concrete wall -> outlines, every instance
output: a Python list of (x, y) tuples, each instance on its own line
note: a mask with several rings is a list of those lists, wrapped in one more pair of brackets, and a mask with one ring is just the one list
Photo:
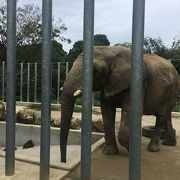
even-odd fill
[[(40, 145), (40, 126), (36, 125), (31, 125), (16, 123), (16, 127), (15, 142), (16, 146), (21, 146), (28, 141), (31, 140), (33, 141), (34, 145)], [(69, 144), (73, 145), (77, 145), (81, 143), (81, 134), (79, 130), (70, 130), (69, 134), (68, 143)], [(58, 145), (60, 141), (59, 139), (60, 133), (60, 129), (58, 128), (51, 127), (51, 135), (50, 139), (51, 145)], [(0, 124), (0, 144), (1, 146), (5, 146), (5, 142), (6, 142), (5, 138), (6, 134), (6, 123), (1, 121)], [(103, 137), (103, 133), (92, 133), (92, 144), (93, 144), (101, 138)]]

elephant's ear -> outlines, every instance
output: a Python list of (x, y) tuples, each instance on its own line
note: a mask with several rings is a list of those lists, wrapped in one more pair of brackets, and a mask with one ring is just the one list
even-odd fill
[(131, 66), (130, 61), (129, 59), (121, 58), (116, 58), (112, 63), (111, 68), (111, 72), (109, 73), (109, 77), (108, 82), (105, 88), (104, 87), (104, 92), (105, 96), (113, 96), (123, 91), (124, 90), (128, 89), (130, 86), (130, 72)]

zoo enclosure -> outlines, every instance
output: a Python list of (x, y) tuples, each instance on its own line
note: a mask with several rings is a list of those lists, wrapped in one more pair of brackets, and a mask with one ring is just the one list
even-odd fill
[[(142, 66), (143, 50), (144, 28), (144, 18), (145, 0), (134, 0), (133, 3), (132, 49), (132, 64), (131, 87), (131, 102), (130, 125), (131, 130), (130, 135), (130, 153), (129, 176), (129, 180), (140, 180), (141, 158), (141, 119), (142, 111), (141, 113), (142, 105), (141, 101), (142, 93)], [(83, 93), (82, 136), (81, 171), (81, 179), (90, 179), (91, 167), (91, 148), (90, 144), (91, 138), (92, 102), (92, 69), (93, 45), (94, 23), (94, 0), (84, 0), (84, 47), (83, 51), (84, 55), (83, 62)], [(50, 116), (51, 72), (51, 38), (52, 16), (52, 0), (43, 0), (43, 13), (42, 30), (43, 34), (42, 63), (42, 101), (41, 136), (40, 167), (40, 180), (49, 180), (49, 167), (50, 137)], [(15, 172), (15, 109), (16, 101), (15, 103), (16, 77), (16, 1), (11, 0), (7, 0), (7, 8), (8, 12), (7, 25), (7, 96), (6, 104), (7, 106), (6, 123), (6, 151), (5, 172), (6, 176), (12, 176)]]

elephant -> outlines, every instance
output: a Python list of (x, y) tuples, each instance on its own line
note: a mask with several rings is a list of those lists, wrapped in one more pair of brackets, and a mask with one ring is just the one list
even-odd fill
[[(122, 109), (120, 127), (118, 135), (118, 142), (124, 147), (128, 149), (129, 147), (129, 124), (130, 102), (130, 84), (131, 62), (131, 49), (120, 46), (94, 46), (93, 55), (93, 91), (99, 91), (101, 95), (100, 100), (105, 133), (105, 144), (103, 148), (103, 153), (109, 155), (118, 154), (119, 150), (117, 146), (115, 134), (115, 120), (116, 108), (118, 107)], [(165, 128), (166, 133), (163, 144), (166, 145), (176, 146), (176, 141), (175, 132), (172, 126), (171, 117), (171, 112), (178, 98), (180, 91), (180, 81), (178, 73), (172, 64), (167, 60), (154, 54), (144, 54), (143, 59), (143, 88), (142, 99), (143, 115), (155, 115), (156, 119), (155, 130), (147, 149), (152, 152), (156, 152), (160, 150), (160, 137), (161, 129)], [(61, 160), (62, 162), (66, 162), (66, 148), (71, 119), (75, 102), (77, 97), (82, 91), (82, 69), (83, 53), (81, 53), (74, 62), (72, 67), (65, 81), (62, 89), (61, 104), (61, 123), (60, 138)]]

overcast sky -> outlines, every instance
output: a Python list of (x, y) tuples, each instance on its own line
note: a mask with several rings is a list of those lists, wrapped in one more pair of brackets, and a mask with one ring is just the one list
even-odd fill
[[(106, 34), (112, 46), (117, 43), (127, 42), (131, 42), (132, 16), (132, 8), (133, 0), (95, 0), (95, 25), (94, 34), (102, 33), (100, 34)], [(146, 0), (145, 19), (145, 36), (153, 37), (161, 37), (166, 45), (170, 45), (174, 38), (180, 39), (180, 25), (179, 21), (180, 17), (180, 0)], [(68, 29), (63, 35), (64, 36), (72, 40), (72, 42), (69, 46), (67, 43), (62, 43), (65, 50), (68, 51), (73, 45), (77, 40), (82, 40), (83, 34), (83, 4), (84, 0), (53, 0), (53, 14), (55, 18), (61, 18), (65, 23)], [(31, 3), (38, 4), (40, 7), (43, 1), (39, 0), (19, 0), (18, 4), (22, 4)]]

